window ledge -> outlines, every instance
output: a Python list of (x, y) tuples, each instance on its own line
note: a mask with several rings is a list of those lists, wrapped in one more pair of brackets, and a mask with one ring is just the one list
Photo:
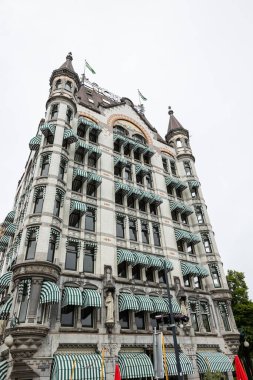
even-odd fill
[(87, 332), (92, 333), (97, 333), (100, 331), (97, 329), (89, 328), (85, 328), (67, 327), (63, 326), (59, 328), (60, 333), (61, 332), (65, 332), (74, 333), (72, 332), (79, 333)]

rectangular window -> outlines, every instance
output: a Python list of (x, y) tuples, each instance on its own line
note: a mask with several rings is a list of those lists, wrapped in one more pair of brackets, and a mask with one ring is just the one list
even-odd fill
[(36, 194), (34, 209), (34, 213), (41, 213), (42, 211), (44, 199), (44, 188), (42, 188), (38, 190)]
[(159, 230), (159, 226), (157, 225), (153, 225), (153, 233), (154, 245), (157, 246), (161, 246), (160, 234)]
[(114, 143), (114, 151), (120, 153), (121, 149), (121, 144), (120, 146), (119, 140), (116, 140)]
[(127, 165), (125, 168), (124, 174), (124, 178), (127, 180), (131, 181), (132, 180), (131, 165)]
[(187, 252), (190, 254), (194, 254), (195, 252), (193, 243), (187, 243)]
[(183, 275), (184, 286), (187, 287), (191, 287), (191, 280), (189, 275), (185, 275), (184, 277)]
[(84, 272), (90, 273), (94, 273), (94, 260), (95, 256), (94, 255), (94, 248), (92, 247), (88, 248), (87, 246), (84, 252), (84, 256), (83, 271)]
[(141, 269), (140, 265), (136, 265), (132, 267), (132, 279), (135, 280), (140, 280), (141, 278)]
[(173, 210), (172, 212), (171, 210), (172, 220), (177, 222), (179, 218), (179, 214), (177, 210)]
[(184, 161), (184, 165), (186, 176), (192, 176), (192, 172), (190, 162), (186, 161)]
[(23, 323), (26, 321), (26, 317), (28, 306), (29, 301), (28, 294), (28, 284), (26, 283), (24, 283), (23, 288), (21, 301), (19, 313), (18, 320), (19, 318), (19, 323)]
[(135, 207), (135, 198), (133, 196), (129, 196), (127, 199), (127, 206), (130, 208), (134, 209)]
[(198, 190), (196, 186), (194, 186), (190, 188), (191, 194), (191, 196), (193, 199), (198, 198)]
[(216, 266), (213, 265), (209, 267), (210, 269), (211, 275), (213, 282), (215, 288), (220, 288), (221, 286), (220, 278), (218, 270)]
[(170, 186), (167, 186), (167, 191), (168, 195), (172, 195), (173, 197), (173, 189), (172, 185), (168, 185)]
[(186, 214), (181, 214), (181, 220), (183, 224), (188, 225), (188, 219)]
[(228, 317), (227, 310), (227, 309), (224, 303), (220, 302), (219, 305), (220, 313), (222, 318), (225, 331), (229, 331), (231, 330)]
[(124, 148), (124, 155), (128, 157), (130, 157), (131, 152), (129, 144), (127, 144)]
[(141, 228), (142, 242), (146, 244), (149, 244), (149, 238), (148, 223), (143, 221), (141, 223)]
[(159, 283), (164, 284), (166, 283), (165, 273), (163, 269), (162, 269), (158, 271), (158, 275)]
[(179, 188), (176, 189), (176, 194), (177, 198), (183, 199), (182, 198), (182, 190)]
[(115, 164), (114, 171), (114, 175), (118, 177), (122, 178), (122, 168), (120, 164), (116, 165)]
[(137, 241), (137, 236), (136, 221), (134, 220), (129, 220), (129, 236), (130, 240), (135, 241)]
[(72, 212), (69, 217), (69, 226), (72, 227), (76, 228), (80, 228), (81, 215), (80, 211), (76, 210)]
[(59, 169), (59, 173), (58, 177), (61, 181), (62, 180), (64, 179), (64, 175), (66, 166), (66, 162), (62, 160), (61, 160)]
[(85, 218), (85, 230), (94, 232), (95, 230), (95, 211), (96, 210), (92, 209), (86, 211)]
[(115, 193), (115, 203), (121, 205), (123, 205), (123, 200), (124, 200), (122, 191), (117, 191), (119, 192)]
[(199, 331), (199, 329), (197, 317), (197, 307), (196, 303), (190, 303), (190, 311), (192, 326), (195, 331)]
[(129, 311), (127, 310), (125, 310), (119, 313), (119, 322), (122, 329), (129, 329)]
[(170, 164), (171, 172), (173, 175), (177, 175), (176, 165), (175, 161), (170, 160)]
[(75, 243), (69, 242), (66, 249), (66, 256), (65, 265), (65, 269), (70, 270), (76, 271), (77, 267), (77, 259), (78, 253), (77, 244)]
[(138, 331), (139, 330), (145, 330), (145, 316), (143, 311), (135, 313), (135, 323)]
[(203, 224), (204, 223), (204, 219), (202, 210), (200, 206), (197, 206), (196, 208), (196, 212), (197, 220), (199, 224)]
[(121, 217), (117, 216), (116, 223), (116, 237), (120, 238), (124, 238), (125, 236), (125, 230), (124, 221), (124, 217)]
[(51, 115), (50, 115), (53, 120), (57, 119), (58, 115), (58, 106), (60, 105), (56, 104), (53, 104), (51, 107)]
[(30, 260), (34, 259), (36, 250), (37, 239), (36, 238), (36, 231), (33, 231), (30, 235), (28, 240), (26, 254), (26, 260)]
[(57, 193), (56, 193), (54, 205), (53, 215), (59, 217), (60, 210), (61, 204), (61, 196)]
[(61, 309), (61, 325), (63, 326), (70, 327), (74, 326), (74, 314), (75, 306), (73, 305), (67, 305)]
[(144, 154), (143, 157), (144, 163), (150, 165), (150, 156), (148, 154)]
[(87, 188), (86, 195), (92, 197), (94, 197), (94, 199), (97, 195), (97, 188), (95, 184), (96, 183), (89, 183), (87, 184)]
[(70, 123), (73, 117), (73, 110), (72, 112), (71, 108), (67, 107), (66, 115), (66, 119), (67, 123)]
[(82, 124), (80, 124), (77, 129), (77, 135), (82, 138), (86, 137), (85, 136), (85, 126)]
[(168, 163), (166, 158), (162, 158), (163, 169), (167, 172), (169, 172), (168, 167)]
[(177, 247), (178, 251), (183, 252), (184, 252), (184, 244), (183, 240), (178, 240), (177, 243)]
[(203, 324), (204, 327), (207, 332), (211, 332), (209, 318), (209, 308), (207, 303), (205, 302), (201, 302), (200, 305), (200, 311)]
[(98, 137), (97, 133), (95, 129), (93, 129), (89, 131), (89, 140), (90, 142), (97, 143)]
[(143, 176), (140, 174), (136, 174), (136, 180), (137, 184), (142, 184), (143, 186)]
[(157, 215), (158, 214), (157, 205), (155, 203), (151, 203), (153, 204), (150, 204), (150, 213), (153, 215)]
[(147, 188), (150, 189), (152, 188), (152, 177), (151, 173), (149, 173), (145, 176), (146, 184)]
[(55, 234), (51, 234), (50, 240), (49, 243), (47, 259), (47, 261), (52, 262), (54, 261), (54, 258), (56, 246), (56, 236)]
[(146, 212), (147, 206), (145, 200), (140, 200), (139, 203), (139, 210), (143, 212)]
[(94, 152), (90, 154), (88, 158), (88, 167), (95, 168), (96, 168), (97, 164), (97, 157), (96, 152), (95, 154)]
[(202, 287), (201, 281), (200, 277), (196, 276), (194, 276), (193, 279), (194, 283), (194, 287), (198, 289), (201, 289)]
[(85, 153), (84, 155), (84, 150), (82, 149), (78, 149), (75, 153), (74, 160), (79, 163), (83, 163), (84, 161)]
[(45, 144), (48, 145), (52, 145), (54, 142), (54, 135), (50, 133), (49, 133), (46, 138), (45, 140)]
[(134, 151), (134, 159), (140, 161), (141, 157), (141, 155), (139, 149), (138, 149)]
[(93, 315), (94, 309), (90, 307), (86, 307), (88, 308), (83, 308), (81, 311), (81, 319), (82, 327), (93, 328), (94, 326), (94, 319)]
[(41, 176), (47, 176), (49, 171), (50, 159), (49, 155), (45, 156), (42, 159), (41, 172)]
[(154, 268), (150, 267), (151, 268), (146, 268), (146, 280), (150, 282), (154, 282)]
[(127, 265), (125, 261), (119, 264), (118, 265), (118, 277), (127, 278)]
[(72, 183), (72, 191), (79, 192), (83, 191), (82, 190), (82, 186), (83, 184), (82, 180), (75, 178), (73, 182)]

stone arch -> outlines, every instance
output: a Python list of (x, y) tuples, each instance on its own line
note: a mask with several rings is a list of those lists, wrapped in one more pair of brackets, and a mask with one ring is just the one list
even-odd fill
[(172, 158), (175, 158), (175, 156), (169, 149), (165, 148), (161, 148), (160, 152), (161, 150), (161, 153), (163, 153), (170, 155)]
[(143, 126), (142, 126), (133, 119), (125, 115), (121, 114), (117, 114), (109, 117), (108, 121), (107, 119), (107, 124), (111, 126), (113, 126), (116, 121), (119, 120), (124, 120), (129, 122), (133, 124), (136, 128), (140, 130), (140, 131), (144, 136), (146, 140), (149, 145), (153, 145), (151, 137), (149, 135)]
[(93, 116), (89, 115), (88, 113), (82, 112), (80, 114), (79, 112), (79, 117), (84, 117), (88, 119), (89, 119), (97, 124), (101, 123), (100, 122), (98, 119)]

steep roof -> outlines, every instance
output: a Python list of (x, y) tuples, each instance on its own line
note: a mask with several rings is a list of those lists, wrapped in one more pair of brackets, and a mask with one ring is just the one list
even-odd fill
[(168, 112), (170, 117), (168, 126), (168, 130), (166, 135), (165, 137), (167, 142), (168, 142), (170, 138), (174, 135), (178, 133), (183, 133), (189, 135), (188, 130), (186, 130), (176, 118), (172, 109), (169, 106), (169, 112)]
[(79, 88), (81, 84), (80, 81), (78, 74), (75, 71), (72, 64), (73, 57), (71, 51), (66, 57), (66, 61), (57, 69), (53, 71), (51, 76), (50, 79), (50, 85), (52, 85), (52, 83), (55, 77), (63, 75), (69, 77), (75, 81), (78, 87)]

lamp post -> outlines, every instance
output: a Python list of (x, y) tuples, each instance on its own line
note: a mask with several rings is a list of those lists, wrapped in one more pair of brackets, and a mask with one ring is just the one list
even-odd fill
[(170, 289), (168, 279), (168, 271), (167, 266), (165, 260), (164, 261), (164, 268), (165, 278), (167, 290), (168, 301), (169, 307), (169, 311), (170, 319), (171, 323), (170, 326), (172, 330), (173, 340), (175, 355), (177, 368), (178, 376), (178, 380), (183, 380), (182, 370), (179, 355), (179, 351), (176, 334), (176, 327), (173, 313), (172, 308), (172, 304), (171, 300)]
[(253, 371), (251, 359), (249, 353), (249, 347), (250, 345), (248, 341), (246, 340), (245, 333), (242, 331), (240, 334), (240, 346), (239, 350), (240, 356), (242, 360), (249, 380), (253, 380)]

